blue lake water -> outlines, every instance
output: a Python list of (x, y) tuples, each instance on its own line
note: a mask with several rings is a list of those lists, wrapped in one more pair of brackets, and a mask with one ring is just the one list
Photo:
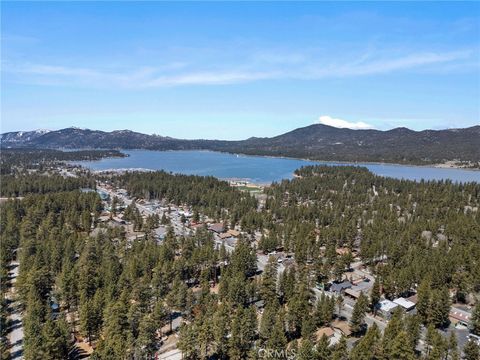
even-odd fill
[[(319, 162), (295, 159), (239, 155), (209, 151), (160, 151), (133, 150), (129, 151), (122, 151), (130, 156), (123, 158), (108, 158), (95, 161), (84, 161), (75, 163), (94, 170), (127, 169), (137, 169), (164, 170), (168, 172), (198, 175), (210, 175), (223, 179), (244, 179), (253, 183), (266, 184), (284, 179), (292, 178), (294, 170), (302, 166), (318, 164), (334, 165), (346, 165), (332, 162)], [(358, 163), (354, 165), (364, 166), (377, 175), (414, 180), (436, 180), (449, 179), (455, 182), (466, 182), (473, 181), (480, 182), (480, 171), (457, 169), (448, 169), (429, 167), (410, 166), (386, 164), (366, 164)]]

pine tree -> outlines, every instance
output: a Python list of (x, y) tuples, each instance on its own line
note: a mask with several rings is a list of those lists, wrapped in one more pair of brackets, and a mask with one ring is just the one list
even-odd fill
[(473, 341), (468, 341), (465, 345), (463, 350), (464, 352), (464, 359), (467, 360), (476, 360), (480, 359), (480, 346), (478, 345)]
[(303, 339), (298, 350), (298, 355), (297, 353), (296, 359), (301, 360), (317, 360), (318, 358), (317, 354), (315, 350), (314, 345), (309, 339)]
[(329, 347), (329, 340), (328, 338), (324, 333), (316, 345), (317, 359), (322, 360), (329, 360), (331, 356), (331, 351)]
[(374, 323), (367, 331), (365, 335), (357, 344), (352, 350), (350, 356), (351, 360), (370, 360), (379, 359), (380, 347), (380, 343), (381, 335), (377, 325)]
[(337, 307), (337, 313), (338, 317), (341, 317), (341, 314), (343, 309), (344, 303), (344, 299), (342, 295), (340, 294), (335, 298), (335, 302)]
[(342, 335), (339, 341), (334, 347), (334, 349), (332, 355), (332, 360), (348, 360), (348, 355), (347, 342), (346, 337)]
[(409, 337), (405, 330), (401, 330), (395, 338), (389, 354), (387, 357), (388, 358), (399, 360), (412, 360), (416, 359), (414, 350), (411, 347), (409, 341)]
[(272, 303), (273, 302), (277, 302), (277, 295), (276, 291), (277, 287), (277, 263), (274, 257), (270, 256), (263, 272), (262, 281), (260, 289), (260, 293), (266, 304)]
[(381, 297), (380, 288), (380, 284), (378, 280), (375, 280), (371, 291), (370, 300), (371, 308), (374, 313), (376, 313), (378, 303), (379, 303)]
[(228, 330), (229, 324), (230, 310), (228, 306), (222, 303), (218, 308), (214, 315), (213, 320), (213, 335), (215, 347), (214, 346), (214, 351), (221, 360), (227, 356), (228, 348)]
[[(403, 320), (403, 313), (402, 309), (398, 307), (394, 311), (384, 331), (382, 342), (383, 351), (385, 356), (388, 358), (394, 358), (393, 354), (396, 343), (395, 340), (399, 334), (403, 331), (404, 327)], [(410, 345), (410, 342), (406, 342), (405, 346)]]
[(480, 335), (480, 300), (478, 300), (472, 312), (471, 321), (470, 320), (471, 327), (471, 331), (475, 334)]
[(456, 336), (454, 332), (451, 332), (448, 341), (448, 349), (449, 359), (454, 360), (459, 360), (460, 358), (458, 347), (458, 344)]
[(195, 324), (190, 325), (181, 325), (179, 335), (179, 340), (177, 346), (182, 352), (182, 357), (187, 360), (192, 359), (198, 359), (199, 357), (197, 346), (196, 331), (197, 331)]
[(447, 287), (443, 287), (442, 289), (433, 291), (430, 303), (429, 317), (429, 321), (437, 327), (444, 327), (449, 322), (450, 300), (449, 292)]
[(141, 319), (139, 326), (139, 333), (136, 344), (141, 358), (152, 358), (157, 348), (157, 344), (156, 333), (157, 327), (155, 322), (151, 315), (147, 314)]
[(421, 322), (419, 316), (417, 315), (409, 315), (411, 316), (406, 316), (404, 319), (405, 325), (405, 329), (410, 339), (410, 345), (413, 350), (415, 350), (420, 339)]
[(44, 358), (49, 359), (56, 360), (56, 359), (60, 360), (68, 358), (69, 342), (69, 335), (68, 326), (65, 321), (61, 320), (54, 321), (50, 318), (44, 325), (42, 330), (43, 336), (42, 335), (43, 341), (42, 348), (43, 350)]
[(276, 318), (275, 324), (269, 337), (267, 343), (267, 349), (282, 350), (286, 348), (287, 340), (285, 333), (285, 328), (283, 318), (280, 313)]
[(358, 333), (362, 330), (364, 322), (365, 315), (368, 307), (368, 301), (366, 297), (363, 293), (360, 293), (360, 295), (355, 304), (353, 310), (351, 320), (351, 329), (353, 333)]
[(317, 327), (316, 322), (314, 318), (309, 316), (305, 318), (302, 324), (302, 328), (301, 333), (303, 339), (307, 339), (314, 340), (314, 334)]
[(430, 280), (426, 277), (420, 284), (418, 288), (417, 295), (417, 302), (416, 309), (417, 307), (417, 312), (421, 319), (424, 324), (428, 324), (430, 317), (430, 306), (431, 292), (430, 287), (431, 289), (431, 284)]
[(266, 306), (262, 315), (260, 326), (260, 337), (264, 342), (270, 337), (271, 333), (276, 321), (276, 316), (278, 311), (278, 307), (274, 303), (270, 303), (266, 305)]

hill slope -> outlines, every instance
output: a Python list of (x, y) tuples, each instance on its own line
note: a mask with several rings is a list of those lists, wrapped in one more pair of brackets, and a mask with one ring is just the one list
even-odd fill
[(248, 154), (307, 158), (320, 160), (384, 162), (418, 164), (430, 164), (456, 160), (480, 163), (480, 126), (461, 129), (415, 131), (404, 128), (398, 128), (387, 131), (342, 129), (320, 124), (316, 124), (294, 130), (278, 136), (269, 138), (251, 138), (239, 141), (203, 140), (186, 140), (154, 135), (148, 135), (128, 130), (107, 132), (86, 129), (70, 128), (45, 133), (35, 132), (17, 132), (1, 134), (2, 147), (72, 148), (86, 148), (174, 150), (204, 149)]

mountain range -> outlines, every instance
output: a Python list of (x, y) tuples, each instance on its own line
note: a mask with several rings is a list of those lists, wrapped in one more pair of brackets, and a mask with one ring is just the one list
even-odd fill
[(254, 137), (238, 141), (216, 140), (187, 140), (155, 135), (149, 135), (128, 130), (120, 130), (108, 132), (73, 127), (54, 131), (41, 130), (12, 132), (1, 134), (1, 147), (51, 148), (58, 149), (137, 149), (160, 150), (208, 150), (255, 155), (280, 156), (333, 161), (364, 162), (383, 162), (407, 164), (433, 164), (455, 161), (473, 164), (477, 167), (480, 162), (480, 125), (467, 128), (455, 129), (414, 131), (406, 128), (396, 128), (388, 131), (372, 130), (355, 130), (343, 128), (337, 128), (321, 124), (306, 126), (275, 137), (259, 138)]

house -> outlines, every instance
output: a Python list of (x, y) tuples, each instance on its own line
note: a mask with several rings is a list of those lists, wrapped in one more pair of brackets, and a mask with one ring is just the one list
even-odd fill
[(398, 305), (402, 307), (405, 311), (409, 311), (413, 309), (416, 305), (415, 303), (408, 300), (402, 297), (396, 299), (394, 299), (393, 302)]
[(349, 296), (356, 300), (360, 297), (361, 291), (358, 291), (350, 288), (346, 288), (348, 289), (345, 289), (344, 293)]
[(379, 311), (380, 315), (386, 319), (390, 318), (392, 313), (399, 305), (387, 299), (383, 299), (385, 300), (380, 301), (377, 307)]
[(330, 289), (331, 292), (341, 293), (342, 292), (346, 289), (348, 289), (352, 287), (352, 283), (349, 281), (344, 281), (340, 283), (337, 283), (335, 282), (331, 284)]
[(227, 239), (232, 237), (230, 233), (228, 232), (224, 232), (226, 233), (221, 233), (219, 234), (219, 238), (223, 240), (226, 239)]
[(415, 294), (411, 296), (406, 299), (407, 300), (415, 304), (416, 305), (418, 301), (418, 297), (417, 294)]
[(101, 222), (108, 222), (110, 219), (110, 215), (108, 214), (103, 214), (99, 216), (98, 221)]
[(127, 234), (126, 237), (127, 242), (131, 243), (142, 238), (144, 238), (145, 234), (146, 233), (140, 232), (134, 232), (136, 233)]
[(347, 321), (336, 320), (331, 323), (333, 328), (339, 330), (343, 335), (347, 336), (347, 337), (351, 335), (352, 332), (351, 331), (350, 326)]
[(119, 216), (113, 216), (112, 219), (114, 221), (118, 223), (118, 224), (122, 224), (122, 225), (126, 224), (125, 220), (124, 220)]
[(211, 224), (208, 228), (208, 230), (212, 231), (218, 234), (223, 233), (225, 229), (225, 225), (222, 223), (213, 223), (215, 224)]
[(332, 339), (330, 338), (334, 337), (335, 333), (333, 329), (329, 327), (323, 327), (319, 329), (315, 333), (317, 341), (319, 341), (323, 336), (324, 334), (328, 339)]
[(240, 232), (236, 230), (232, 229), (228, 230), (227, 233), (228, 233), (233, 237), (238, 237), (240, 234)]
[(237, 244), (237, 239), (233, 238), (228, 238), (226, 241), (226, 245), (230, 247), (235, 248), (235, 247)]
[(469, 323), (471, 318), (471, 313), (467, 311), (455, 307), (451, 307), (449, 314), (449, 317), (453, 324), (454, 323), (459, 323), (468, 326)]

